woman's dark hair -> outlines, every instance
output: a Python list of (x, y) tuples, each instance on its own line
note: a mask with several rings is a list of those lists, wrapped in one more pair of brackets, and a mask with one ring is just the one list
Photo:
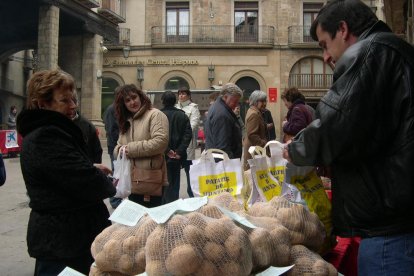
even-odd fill
[(178, 89), (178, 93), (186, 93), (190, 98), (191, 96), (191, 92), (189, 88), (185, 87), (182, 87)]
[(171, 91), (166, 91), (162, 94), (161, 98), (162, 104), (166, 107), (171, 107), (175, 105), (176, 103), (176, 98), (175, 94)]
[(324, 5), (311, 25), (310, 34), (315, 41), (319, 41), (316, 32), (317, 26), (320, 25), (323, 31), (329, 32), (331, 38), (334, 39), (342, 21), (347, 23), (350, 33), (358, 37), (360, 35), (367, 29), (377, 22), (378, 19), (373, 11), (366, 4), (359, 0), (333, 0)]
[(291, 103), (293, 103), (298, 100), (300, 100), (305, 101), (305, 97), (301, 93), (296, 87), (292, 87), (287, 89), (281, 94), (281, 98)]
[(150, 99), (145, 95), (143, 91), (138, 88), (133, 84), (129, 84), (117, 87), (115, 91), (115, 99), (114, 103), (115, 109), (115, 115), (118, 121), (120, 132), (123, 134), (127, 132), (130, 126), (128, 119), (134, 115), (127, 109), (124, 103), (124, 99), (132, 93), (134, 93), (138, 95), (140, 99), (141, 104), (140, 111), (144, 109), (146, 111), (152, 108), (152, 104)]

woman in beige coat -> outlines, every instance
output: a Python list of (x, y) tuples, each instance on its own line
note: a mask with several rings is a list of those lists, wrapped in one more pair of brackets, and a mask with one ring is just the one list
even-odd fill
[(265, 92), (258, 90), (252, 92), (249, 98), (250, 107), (247, 112), (245, 120), (246, 135), (243, 142), (244, 154), (244, 169), (248, 171), (249, 167), (247, 160), (252, 158), (248, 151), (250, 146), (259, 146), (263, 147), (267, 142), (266, 124), (265, 123), (262, 114), (263, 111), (266, 106), (267, 96)]
[(155, 207), (161, 205), (163, 186), (168, 185), (166, 167), (164, 153), (167, 148), (169, 139), (169, 127), (168, 120), (165, 114), (152, 106), (150, 99), (139, 89), (135, 85), (131, 84), (118, 87), (116, 92), (115, 105), (116, 115), (118, 120), (120, 133), (118, 141), (113, 154), (117, 155), (122, 145), (126, 145), (126, 152), (127, 158), (131, 159), (131, 194), (128, 199), (147, 207)]

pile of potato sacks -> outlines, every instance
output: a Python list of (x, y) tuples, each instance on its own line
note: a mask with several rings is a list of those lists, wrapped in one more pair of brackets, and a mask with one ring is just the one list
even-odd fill
[[(150, 276), (167, 275), (206, 275), (234, 276), (253, 275), (265, 270), (271, 266), (281, 267), (296, 264), (287, 275), (338, 275), (336, 269), (315, 253), (322, 245), (325, 237), (324, 227), (316, 215), (308, 211), (304, 206), (292, 203), (280, 197), (276, 197), (266, 203), (254, 203), (247, 213), (231, 194), (225, 193), (208, 200), (208, 204), (193, 212), (173, 215), (165, 224), (157, 224), (148, 216), (143, 217), (136, 226), (131, 227), (118, 224), (110, 226), (97, 236), (91, 248), (95, 263), (91, 268), (89, 276), (103, 276), (136, 275), (145, 272)], [(245, 218), (258, 228), (250, 228), (232, 220), (217, 207), (223, 207)]]

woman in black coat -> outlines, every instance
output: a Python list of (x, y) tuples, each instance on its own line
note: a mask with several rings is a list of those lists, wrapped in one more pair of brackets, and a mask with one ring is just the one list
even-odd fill
[(107, 175), (112, 171), (101, 164), (92, 164), (88, 157), (86, 145), (80, 129), (71, 120), (76, 110), (74, 94), (75, 87), (73, 78), (67, 73), (57, 70), (51, 71), (41, 71), (34, 74), (28, 84), (28, 92), (27, 109), (21, 112), (17, 119), (17, 129), (23, 137), (21, 156), (21, 168), (30, 201), (29, 205), (31, 209), (27, 234), (27, 242), (29, 255), (36, 259), (35, 275), (57, 275), (67, 266), (87, 275), (93, 260), (90, 251), (91, 244), (96, 236), (111, 223), (108, 221), (109, 213), (103, 199), (115, 195), (115, 189)]

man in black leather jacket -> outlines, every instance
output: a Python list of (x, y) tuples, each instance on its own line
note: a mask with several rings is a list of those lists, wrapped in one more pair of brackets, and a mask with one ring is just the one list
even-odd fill
[(329, 165), (332, 169), (332, 215), (335, 235), (344, 236), (361, 236), (362, 240), (359, 248), (358, 265), (359, 275), (414, 275), (414, 171), (412, 167), (414, 163), (414, 47), (395, 36), (386, 24), (378, 20), (370, 8), (358, 0), (335, 0), (329, 2), (320, 11), (311, 28), (311, 35), (322, 47), (324, 61), (331, 64), (335, 67), (332, 86), (319, 104), (316, 111), (316, 120), (299, 134), (294, 139), (286, 148), (285, 157), (297, 165)]

